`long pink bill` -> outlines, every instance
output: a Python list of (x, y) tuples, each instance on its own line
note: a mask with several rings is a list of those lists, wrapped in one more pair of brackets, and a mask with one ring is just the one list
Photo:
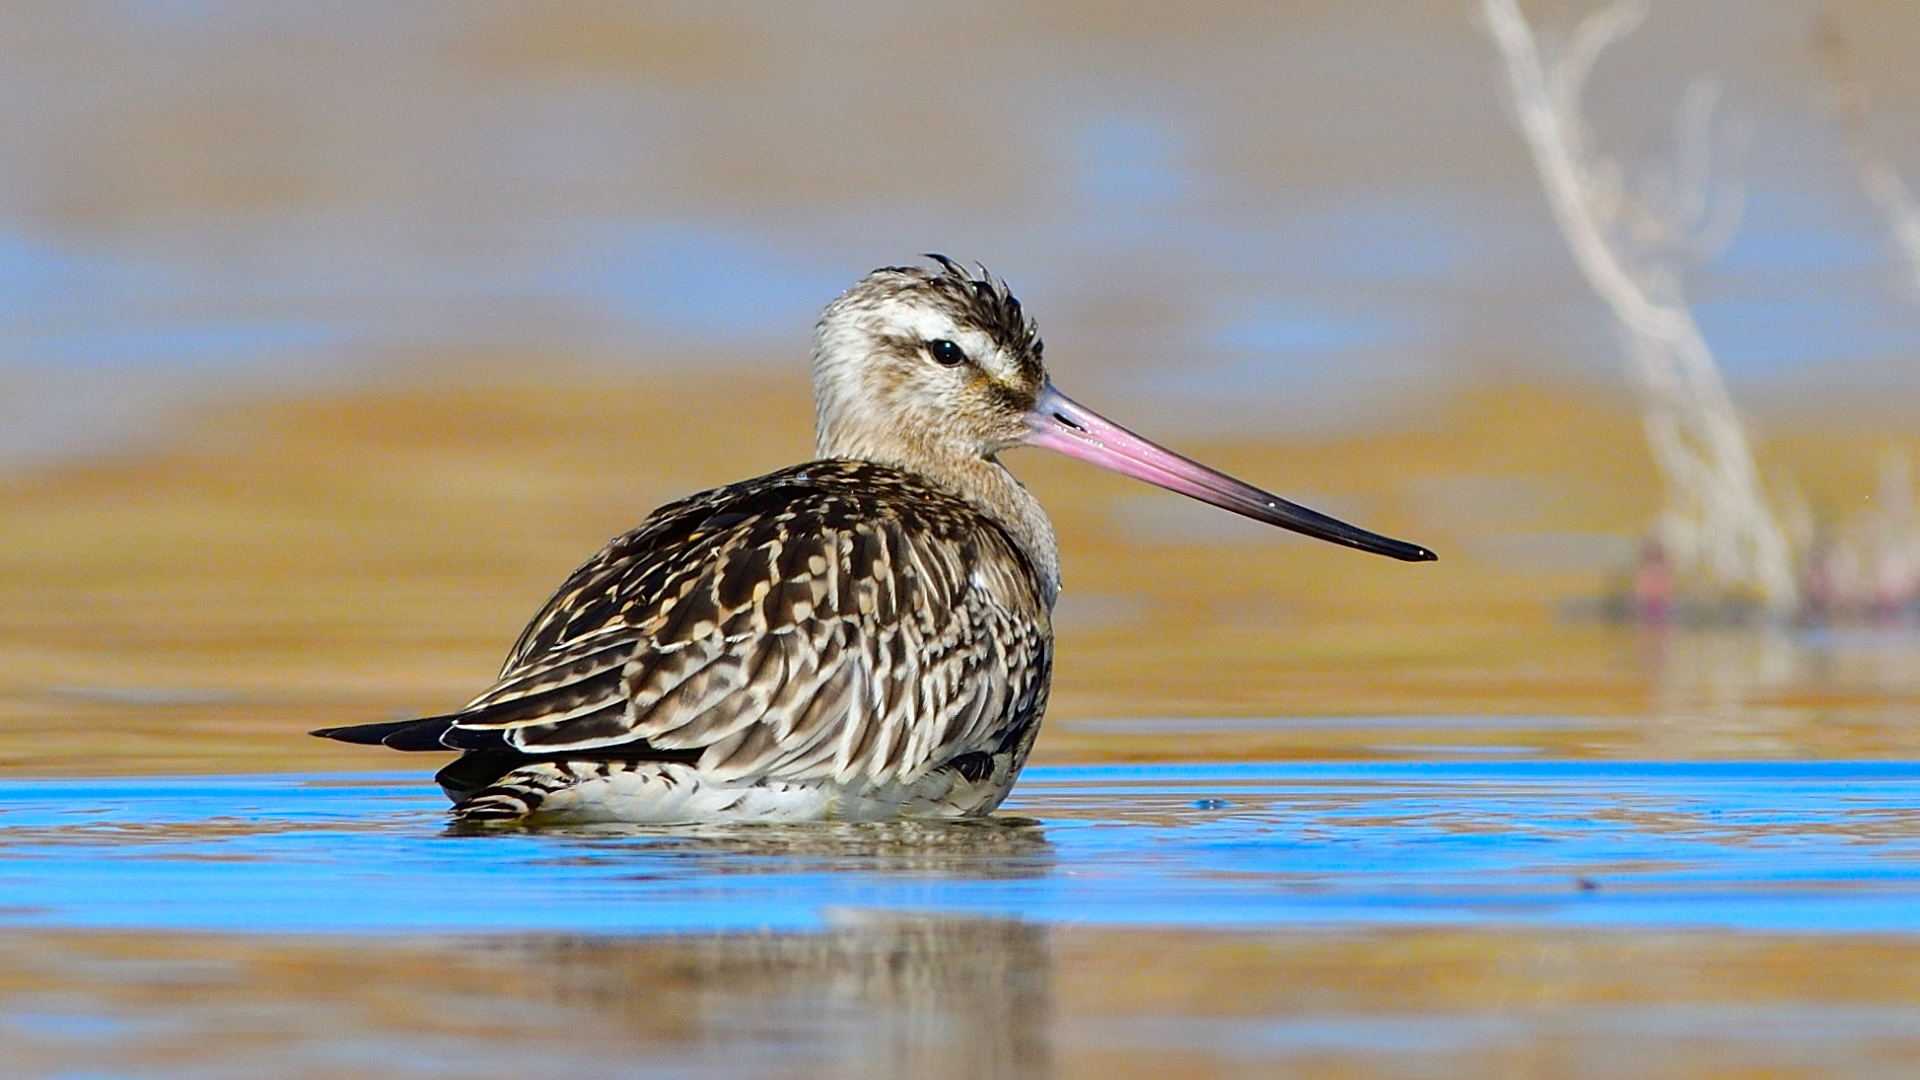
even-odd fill
[(1288, 501), (1148, 441), (1066, 397), (1049, 384), (1044, 387), (1027, 419), (1031, 433), (1027, 444), (1055, 450), (1259, 521), (1342, 545), (1407, 561), (1431, 561), (1437, 558), (1429, 549), (1366, 531)]

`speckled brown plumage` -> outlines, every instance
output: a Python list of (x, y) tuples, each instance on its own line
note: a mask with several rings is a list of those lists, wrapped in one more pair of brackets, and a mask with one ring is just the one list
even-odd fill
[(887, 784), (942, 767), (981, 768), (981, 755), (1014, 754), (1017, 772), (1044, 709), (1051, 657), (1049, 612), (1032, 569), (1004, 531), (954, 494), (898, 469), (857, 461), (816, 461), (671, 503), (610, 545), (570, 576), (522, 633), (496, 684), (458, 714), (378, 727), (385, 744), (402, 749), (454, 748), (485, 757), (496, 776), (465, 779), (468, 799), (526, 759), (691, 759), (708, 778)]

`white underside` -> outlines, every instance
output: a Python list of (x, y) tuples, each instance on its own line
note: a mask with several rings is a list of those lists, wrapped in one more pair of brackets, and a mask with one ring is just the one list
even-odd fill
[(547, 794), (529, 820), (539, 823), (645, 823), (863, 821), (908, 818), (955, 818), (983, 815), (998, 807), (1012, 785), (1010, 761), (996, 761), (992, 774), (972, 783), (953, 770), (935, 770), (910, 782), (879, 785), (762, 780), (725, 783), (706, 778), (695, 766), (677, 763), (643, 763), (626, 770), (581, 780)]

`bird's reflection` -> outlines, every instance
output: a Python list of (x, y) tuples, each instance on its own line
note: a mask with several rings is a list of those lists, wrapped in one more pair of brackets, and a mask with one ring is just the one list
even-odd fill
[[(453, 836), (534, 835), (554, 838), (565, 845), (555, 855), (560, 861), (632, 858), (639, 852), (665, 857), (704, 874), (770, 873), (803, 869), (1001, 879), (1045, 876), (1055, 865), (1055, 853), (1039, 821), (1020, 817), (997, 816), (977, 819), (868, 822), (654, 826), (621, 824), (521, 827), (450, 825), (447, 832)], [(695, 860), (697, 867), (688, 867), (684, 860)]]
[(774, 1059), (811, 1074), (857, 1077), (1037, 1077), (1051, 1074), (1048, 1033), (1052, 1017), (1050, 953), (1046, 928), (1016, 920), (841, 911), (825, 932), (709, 935), (627, 940), (587, 936), (495, 938), (476, 947), (515, 969), (520, 994), (541, 996), (586, 1028), (616, 1027), (644, 1043), (678, 1045), (712, 1065), (747, 1067)]
[(1053, 953), (1047, 928), (1007, 919), (841, 912), (813, 931), (650, 936), (534, 935), (378, 938), (10, 931), (0, 937), (0, 1075), (367, 1077), (832, 1076), (839, 1079), (1041, 1077), (1052, 1073)]

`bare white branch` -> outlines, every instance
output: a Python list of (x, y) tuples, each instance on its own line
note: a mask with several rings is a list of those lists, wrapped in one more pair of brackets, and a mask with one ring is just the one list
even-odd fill
[(1636, 198), (1623, 189), (1618, 166), (1594, 148), (1582, 110), (1583, 85), (1601, 54), (1638, 24), (1649, 11), (1647, 0), (1628, 0), (1608, 6), (1584, 19), (1559, 57), (1545, 59), (1515, 0), (1482, 0), (1484, 16), (1505, 61), (1513, 102), (1555, 217), (1586, 280), (1616, 316), (1630, 370), (1642, 398), (1649, 441), (1667, 486), (1659, 534), (1678, 572), (1701, 579), (1718, 596), (1751, 596), (1779, 615), (1798, 609), (1797, 577), (1786, 537), (1764, 499), (1746, 434), (1710, 349), (1685, 303), (1676, 259), (1712, 219), (1710, 173), (1711, 113), (1718, 91), (1694, 90), (1681, 116), (1682, 148), (1662, 199)]

